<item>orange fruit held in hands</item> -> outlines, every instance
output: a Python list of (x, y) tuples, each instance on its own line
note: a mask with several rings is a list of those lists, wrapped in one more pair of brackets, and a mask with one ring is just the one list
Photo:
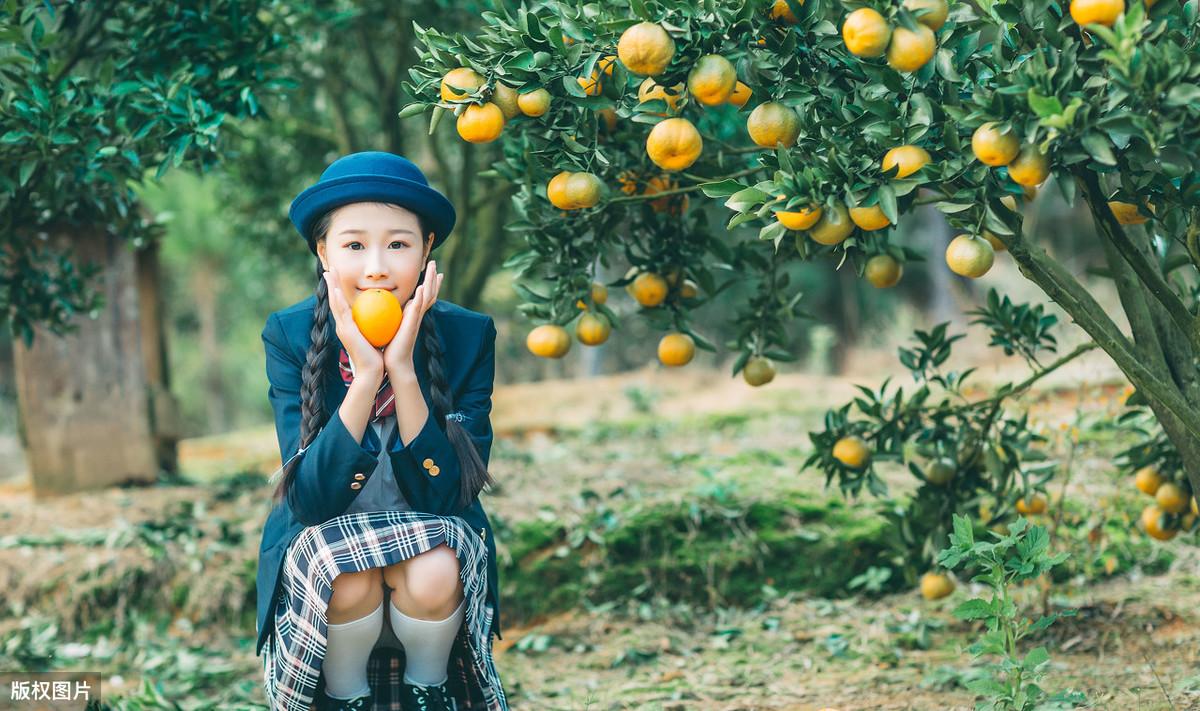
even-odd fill
[(554, 324), (543, 324), (531, 330), (527, 336), (526, 344), (528, 349), (536, 356), (548, 358), (562, 358), (569, 350), (571, 342), (567, 331), (561, 326)]
[(674, 42), (665, 30), (658, 24), (643, 21), (628, 28), (623, 32), (618, 42), (617, 51), (621, 63), (631, 72), (640, 76), (655, 76), (664, 72), (675, 53)]
[(659, 342), (657, 352), (659, 360), (665, 365), (673, 367), (683, 366), (691, 361), (695, 353), (695, 345), (691, 335), (676, 332), (666, 334)]
[(682, 118), (669, 118), (656, 124), (647, 137), (646, 144), (647, 154), (656, 165), (667, 171), (678, 171), (688, 169), (701, 155), (703, 145), (701, 135), (689, 120)]
[(894, 29), (887, 51), (887, 63), (896, 71), (909, 73), (917, 71), (921, 68), (933, 57), (938, 45), (932, 29), (920, 23), (917, 30), (913, 31), (901, 26)]
[(929, 572), (922, 576), (920, 583), (920, 590), (923, 597), (927, 600), (932, 601), (944, 598), (952, 594), (956, 587), (954, 581), (945, 574), (932, 572)]
[(459, 135), (465, 140), (472, 143), (486, 143), (494, 140), (501, 135), (505, 122), (502, 110), (495, 103), (487, 102), (481, 105), (472, 104), (467, 106), (465, 110), (457, 119), (456, 125)]
[(1078, 25), (1097, 24), (1111, 26), (1124, 10), (1124, 0), (1071, 0), (1069, 10), (1072, 17)]
[(354, 321), (369, 343), (377, 348), (384, 347), (392, 340), (401, 324), (403, 315), (401, 304), (394, 294), (388, 290), (375, 288), (364, 291), (356, 297), (352, 305), (352, 315)]
[[(484, 85), (484, 79), (472, 69), (465, 67), (459, 67), (448, 72), (441, 81), (440, 90), (441, 98), (446, 101), (466, 99), (469, 94)], [(457, 87), (466, 91), (466, 93), (456, 91), (453, 87)]]
[(909, 144), (893, 147), (885, 155), (882, 161), (882, 168), (885, 173), (890, 171), (893, 167), (897, 167), (896, 178), (904, 178), (914, 173), (926, 165), (931, 161), (931, 155), (923, 148)]
[(976, 158), (986, 165), (997, 167), (1010, 164), (1017, 155), (1020, 149), (1019, 140), (1013, 131), (1002, 132), (996, 122), (988, 122), (975, 129), (972, 138), (972, 148)]
[(843, 38), (848, 51), (861, 58), (874, 58), (883, 55), (887, 49), (892, 32), (885, 18), (876, 10), (869, 8), (861, 8), (850, 13), (845, 19), (842, 30)]
[(758, 145), (765, 148), (775, 148), (777, 143), (781, 143), (785, 148), (795, 145), (800, 129), (800, 118), (795, 110), (779, 102), (766, 102), (755, 108), (747, 119), (747, 130), (752, 140)]

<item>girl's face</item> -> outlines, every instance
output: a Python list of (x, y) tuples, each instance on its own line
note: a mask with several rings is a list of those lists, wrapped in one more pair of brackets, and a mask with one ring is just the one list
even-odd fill
[(402, 207), (378, 203), (352, 203), (336, 209), (332, 216), (330, 226), (325, 238), (317, 243), (318, 255), (326, 271), (336, 271), (337, 283), (351, 305), (364, 290), (374, 288), (388, 289), (404, 304), (413, 295), (433, 241), (431, 236), (421, 236), (417, 216), (411, 211)]

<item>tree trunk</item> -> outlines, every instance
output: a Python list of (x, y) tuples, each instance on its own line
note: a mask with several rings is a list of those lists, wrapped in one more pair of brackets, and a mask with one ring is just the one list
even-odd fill
[[(166, 373), (158, 295), (157, 257), (153, 248), (139, 256), (120, 238), (108, 234), (101, 226), (55, 235), (53, 249), (74, 253), (77, 263), (99, 263), (102, 267), (99, 287), (105, 302), (95, 319), (77, 315), (74, 332), (60, 338), (38, 326), (32, 346), (27, 348), (22, 340), (14, 344), (18, 405), (34, 492), (37, 498), (130, 482), (154, 483), (164, 462), (174, 467), (174, 412), (166, 387)], [(161, 429), (169, 438), (158, 438)]]
[(199, 260), (191, 273), (192, 288), (199, 324), (199, 343), (204, 362), (209, 365), (203, 376), (207, 413), (206, 432), (219, 432), (228, 430), (228, 399), (225, 392), (223, 375), (220, 366), (221, 349), (218, 320), (217, 267), (207, 260)]

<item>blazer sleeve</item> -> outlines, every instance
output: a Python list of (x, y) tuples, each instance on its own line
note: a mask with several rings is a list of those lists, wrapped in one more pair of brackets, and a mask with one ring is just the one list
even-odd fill
[[(405, 480), (402, 489), (417, 492), (424, 504), (421, 509), (437, 515), (455, 515), (464, 510), (459, 504), (461, 464), (441, 422), (430, 407), (426, 422), (413, 440), (405, 445), (398, 435), (389, 451), (396, 476)], [(490, 418), (495, 371), (495, 345), (497, 333), (493, 318), (487, 317), (482, 332), (480, 347), (470, 366), (463, 392), (454, 402), (455, 410), (465, 416), (461, 423), (470, 435), (485, 467), (488, 465), (493, 436)]]
[(377, 464), (377, 455), (356, 441), (346, 428), (337, 411), (331, 413), (326, 423), (306, 449), (297, 455), (300, 440), (302, 365), (289, 348), (277, 314), (271, 314), (262, 332), (269, 385), (268, 395), (273, 411), (282, 462), (287, 462), (294, 456), (299, 456), (295, 476), (286, 496), (287, 503), (298, 521), (307, 526), (317, 525), (343, 513), (362, 489), (351, 488), (356, 472), (371, 477)]

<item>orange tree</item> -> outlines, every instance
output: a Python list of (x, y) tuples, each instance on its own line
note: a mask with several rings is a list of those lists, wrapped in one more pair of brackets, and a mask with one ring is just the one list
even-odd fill
[[(947, 4), (941, 0), (848, 2), (767, 0), (732, 3), (630, 0), (604, 3), (535, 2), (485, 13), (484, 31), (468, 37), (417, 27), (423, 61), (410, 69), (410, 90), (422, 99), (401, 111), (402, 118), (429, 111), (431, 124), (452, 119), (464, 141), (502, 141), (504, 157), (483, 175), (516, 184), (516, 220), (507, 227), (524, 235), (529, 247), (507, 263), (519, 271), (523, 313), (542, 324), (532, 351), (557, 358), (570, 348), (566, 327), (584, 312), (616, 328), (616, 316), (598, 296), (592, 270), (619, 255), (632, 270), (609, 286), (627, 286), (643, 308), (638, 312), (667, 333), (664, 363), (687, 363), (690, 347), (713, 348), (689, 318), (690, 309), (727, 291), (750, 294), (721, 336), (741, 354), (733, 368), (757, 385), (771, 380), (773, 360), (789, 360), (784, 337), (800, 298), (783, 267), (791, 260), (826, 260), (886, 288), (901, 280), (905, 263), (925, 256), (897, 240), (893, 227), (918, 204), (933, 204), (959, 233), (940, 260), (965, 278), (981, 277), (1002, 251), (1109, 355), (1137, 390), (1130, 403), (1152, 409), (1159, 427), (1128, 461), (1191, 489), (1200, 484), (1200, 329), (1197, 312), (1200, 253), (1200, 71), (1195, 0), (1038, 0)], [(1084, 201), (1097, 227), (1104, 263), (1092, 267), (1113, 280), (1125, 314), (1115, 319), (1035, 235), (1022, 231), (1021, 201), (1050, 177), (1067, 202)], [(843, 454), (873, 467), (872, 453), (898, 457), (895, 447), (868, 440), (843, 446)], [(722, 202), (728, 213), (727, 234), (710, 228), (714, 209), (703, 209), (701, 196)], [(826, 432), (833, 443), (861, 428), (845, 419)], [(838, 461), (830, 471), (843, 483), (865, 474)], [(994, 427), (979, 427), (980, 437), (994, 437)]]

